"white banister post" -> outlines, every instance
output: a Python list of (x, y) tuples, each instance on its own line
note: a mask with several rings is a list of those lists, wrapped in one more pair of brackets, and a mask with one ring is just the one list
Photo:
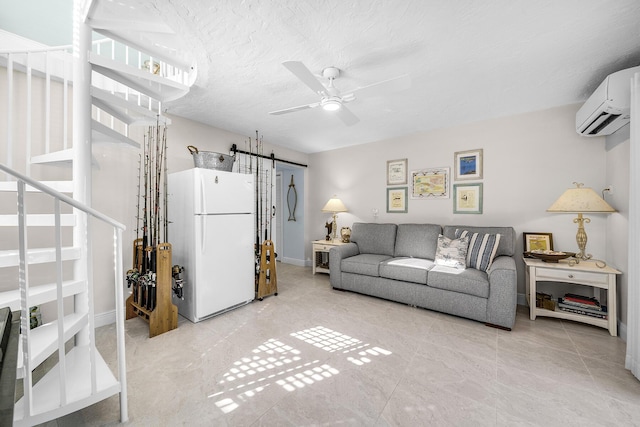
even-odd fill
[[(90, 97), (91, 69), (89, 62), (89, 52), (91, 48), (91, 30), (85, 21), (84, 10), (84, 0), (74, 0), (73, 35), (73, 89), (73, 197), (78, 201), (90, 207), (92, 196), (92, 161), (91, 132), (91, 101)], [(87, 215), (79, 214), (76, 209), (76, 227), (74, 227), (74, 246), (81, 249), (81, 259), (75, 263), (75, 277), (85, 279), (88, 286), (92, 286), (93, 278), (88, 276), (90, 261), (88, 247), (91, 243), (87, 238), (88, 219)], [(88, 294), (84, 292), (75, 296), (74, 303), (76, 312), (88, 313)], [(77, 335), (77, 345), (88, 344), (89, 338), (89, 331), (85, 330)]]

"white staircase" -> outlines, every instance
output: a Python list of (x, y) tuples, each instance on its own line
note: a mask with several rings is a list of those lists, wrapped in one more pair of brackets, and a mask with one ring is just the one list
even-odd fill
[[(0, 136), (0, 170), (0, 307), (7, 306), (21, 314), (21, 331), (17, 377), (21, 382), (14, 411), (14, 425), (36, 425), (63, 416), (116, 394), (120, 396), (120, 421), (127, 422), (126, 369), (124, 347), (124, 281), (122, 243), (123, 225), (88, 206), (91, 196), (91, 171), (96, 162), (91, 153), (91, 143), (126, 144), (137, 151), (141, 144), (129, 137), (129, 126), (146, 126), (170, 122), (162, 113), (162, 103), (186, 95), (195, 78), (195, 70), (188, 59), (178, 55), (178, 45), (171, 47), (171, 31), (145, 10), (137, 11), (124, 2), (75, 0), (74, 9), (74, 49), (45, 47), (0, 31), (0, 84), (8, 90), (0, 92), (0, 101), (7, 105), (5, 130)], [(114, 286), (116, 319), (117, 369), (115, 375), (95, 347), (94, 287)], [(113, 242), (100, 242), (114, 248), (113, 260), (92, 260), (92, 230), (97, 220), (113, 229)], [(107, 262), (113, 265), (113, 283), (93, 276), (93, 262)], [(43, 306), (43, 324), (30, 330), (30, 309), (34, 306)], [(92, 43), (95, 32), (107, 38)], [(64, 165), (48, 172), (49, 164)], [(73, 117), (69, 113), (73, 104)]]

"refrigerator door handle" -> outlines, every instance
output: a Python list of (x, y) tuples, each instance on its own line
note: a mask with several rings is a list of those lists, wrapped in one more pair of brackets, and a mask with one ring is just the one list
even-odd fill
[(206, 230), (206, 222), (207, 224), (206, 218), (208, 218), (204, 215), (198, 215), (200, 219), (201, 223), (201, 237), (200, 235), (201, 243), (201, 254), (204, 254), (206, 249), (206, 240), (207, 242), (206, 235), (207, 237)]
[(204, 177), (201, 173), (200, 176), (200, 190), (201, 194), (200, 201), (201, 205), (198, 213), (202, 214), (206, 214), (207, 212), (207, 206), (206, 197), (205, 184)]

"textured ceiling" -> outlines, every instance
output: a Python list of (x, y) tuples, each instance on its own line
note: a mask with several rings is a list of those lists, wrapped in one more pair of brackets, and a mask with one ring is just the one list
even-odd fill
[[(267, 142), (310, 153), (470, 122), (553, 107), (583, 101), (608, 73), (640, 64), (640, 3), (636, 0), (460, 0), (444, 1), (422, 0), (384, 1), (362, 0), (278, 0), (246, 1), (232, 0), (146, 0), (166, 24), (181, 34), (187, 48), (198, 63), (198, 78), (189, 96), (167, 104), (167, 112), (251, 137), (258, 129)], [(347, 106), (361, 121), (351, 127), (319, 108), (276, 116), (267, 112), (319, 101), (319, 97), (281, 65), (288, 60), (302, 61), (312, 72), (320, 74), (323, 68), (333, 65), (343, 71), (335, 84), (342, 92), (404, 74), (411, 75), (412, 88), (387, 96), (375, 96), (350, 102)]]

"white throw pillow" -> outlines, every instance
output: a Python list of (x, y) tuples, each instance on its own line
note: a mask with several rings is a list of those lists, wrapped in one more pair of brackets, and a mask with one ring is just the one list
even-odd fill
[(450, 239), (440, 234), (438, 237), (436, 254), (435, 259), (435, 264), (460, 269), (466, 269), (466, 264), (467, 252), (469, 244), (469, 237), (465, 236), (458, 239)]

